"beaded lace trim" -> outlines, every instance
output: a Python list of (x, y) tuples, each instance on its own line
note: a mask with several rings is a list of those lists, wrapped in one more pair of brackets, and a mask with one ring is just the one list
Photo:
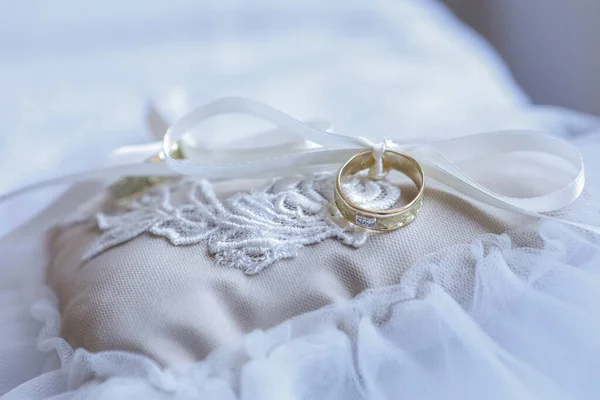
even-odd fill
[[(148, 192), (120, 206), (111, 213), (101, 212), (94, 215), (97, 226), (102, 232), (101, 236), (86, 252), (84, 258), (89, 259), (108, 249), (146, 233), (164, 237), (177, 246), (204, 243), (218, 264), (238, 268), (249, 274), (254, 274), (278, 260), (295, 257), (303, 246), (314, 244), (329, 238), (335, 238), (350, 246), (358, 247), (365, 243), (367, 236), (364, 230), (344, 221), (332, 205), (334, 177), (330, 174), (318, 174), (307, 177), (290, 177), (276, 180), (260, 191), (239, 193), (223, 201), (218, 199), (209, 181), (185, 178), (163, 182)], [(386, 209), (395, 205), (400, 199), (400, 189), (386, 181), (376, 181), (363, 177), (354, 176), (344, 183), (344, 190), (354, 203), (373, 209)]]

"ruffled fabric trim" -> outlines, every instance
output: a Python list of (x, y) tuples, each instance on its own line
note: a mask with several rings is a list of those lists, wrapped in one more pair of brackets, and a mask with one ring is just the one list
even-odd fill
[(398, 285), (365, 292), (352, 301), (327, 307), (292, 319), (270, 330), (250, 332), (237, 347), (219, 349), (197, 363), (164, 369), (143, 355), (114, 351), (90, 353), (82, 349), (73, 350), (59, 335), (60, 319), (56, 302), (49, 293), (32, 307), (34, 318), (44, 322), (37, 348), (49, 354), (46, 372), (10, 391), (3, 399), (116, 399), (123, 398), (282, 399), (286, 398), (361, 399), (405, 398), (410, 399), (578, 399), (597, 398), (600, 393), (600, 313), (600, 246), (571, 230), (553, 223), (544, 223), (539, 230), (531, 228), (509, 235), (485, 235), (467, 245), (459, 245), (425, 257), (410, 270)]

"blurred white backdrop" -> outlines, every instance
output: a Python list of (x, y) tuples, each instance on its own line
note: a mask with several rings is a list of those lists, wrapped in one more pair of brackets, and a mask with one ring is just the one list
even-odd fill
[[(142, 118), (149, 100), (172, 119), (208, 99), (224, 95), (243, 95), (261, 100), (299, 118), (322, 117), (334, 122), (336, 130), (350, 134), (402, 140), (423, 135), (447, 136), (491, 129), (525, 127), (527, 121), (505, 115), (527, 106), (529, 102), (490, 47), (461, 23), (437, 0), (323, 2), (319, 0), (267, 1), (123, 1), (109, 0), (98, 2), (24, 0), (0, 3), (0, 192), (48, 174), (88, 167), (100, 162), (108, 150), (116, 146), (149, 141)], [(2, 218), (5, 227), (41, 204), (43, 196), (32, 195), (12, 205)]]

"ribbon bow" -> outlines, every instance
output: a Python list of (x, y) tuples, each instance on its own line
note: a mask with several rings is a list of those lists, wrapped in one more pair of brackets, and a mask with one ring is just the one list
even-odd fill
[[(232, 97), (218, 99), (195, 110), (183, 117), (167, 130), (161, 142), (144, 146), (124, 147), (113, 152), (112, 165), (82, 173), (58, 177), (25, 187), (0, 197), (0, 201), (43, 186), (97, 179), (113, 179), (123, 176), (158, 176), (193, 175), (212, 180), (255, 177), (280, 176), (315, 167), (343, 163), (358, 151), (367, 148), (372, 148), (376, 162), (369, 175), (380, 179), (384, 174), (381, 158), (386, 148), (394, 148), (415, 158), (420, 164), (427, 178), (431, 178), (477, 201), (505, 210), (540, 218), (556, 220), (600, 234), (600, 228), (554, 218), (540, 213), (560, 209), (572, 203), (582, 192), (585, 182), (583, 160), (577, 148), (560, 138), (532, 131), (506, 131), (483, 133), (425, 143), (397, 144), (390, 141), (374, 144), (362, 137), (347, 136), (325, 130), (323, 123), (304, 123), (259, 102), (243, 98)], [(471, 158), (473, 154), (479, 157), (495, 156), (500, 154), (523, 151), (541, 153), (557, 157), (568, 163), (575, 172), (573, 179), (559, 190), (540, 196), (526, 198), (505, 196), (495, 192), (477, 182), (457, 167), (456, 162)], [(278, 126), (277, 135), (292, 135), (303, 141), (301, 145), (296, 142), (253, 150), (224, 150), (217, 153), (188, 144), (182, 139), (193, 128), (205, 120), (218, 114), (242, 113), (260, 117)], [(148, 156), (155, 155), (161, 147), (161, 162), (145, 162)], [(174, 157), (173, 150), (179, 143), (185, 159)]]

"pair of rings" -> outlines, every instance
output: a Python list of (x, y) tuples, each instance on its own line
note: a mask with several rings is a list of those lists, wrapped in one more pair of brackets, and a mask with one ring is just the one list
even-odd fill
[[(370, 168), (377, 162), (374, 157), (372, 151), (368, 150), (356, 154), (343, 165), (337, 174), (334, 195), (335, 204), (341, 215), (347, 220), (356, 225), (370, 230), (381, 231), (390, 231), (398, 229), (412, 222), (422, 208), (424, 187), (424, 174), (418, 162), (411, 157), (391, 150), (384, 150), (382, 156), (382, 166), (384, 171), (397, 170), (410, 178), (417, 188), (417, 194), (409, 203), (402, 207), (388, 210), (370, 210), (354, 203), (345, 195), (342, 189), (342, 181), (344, 177), (351, 175)], [(139, 192), (165, 179), (158, 177), (127, 177), (120, 180), (110, 187), (114, 197), (118, 199), (126, 198)], [(147, 160), (147, 162), (159, 162), (163, 160), (162, 153)], [(184, 158), (178, 147), (174, 149), (171, 157)]]
[(421, 209), (423, 204), (424, 182), (424, 174), (420, 165), (415, 159), (404, 154), (389, 150), (385, 150), (383, 154), (383, 167), (384, 171), (396, 170), (407, 176), (415, 185), (417, 189), (417, 194), (409, 203), (399, 208), (387, 210), (371, 210), (358, 205), (349, 200), (342, 190), (342, 181), (344, 177), (355, 174), (363, 170), (371, 168), (376, 162), (372, 152), (368, 150), (355, 155), (346, 162), (340, 169), (337, 175), (334, 192), (335, 203), (342, 216), (347, 220), (356, 225), (370, 230), (381, 231), (390, 231), (398, 229), (408, 224), (414, 220)]

